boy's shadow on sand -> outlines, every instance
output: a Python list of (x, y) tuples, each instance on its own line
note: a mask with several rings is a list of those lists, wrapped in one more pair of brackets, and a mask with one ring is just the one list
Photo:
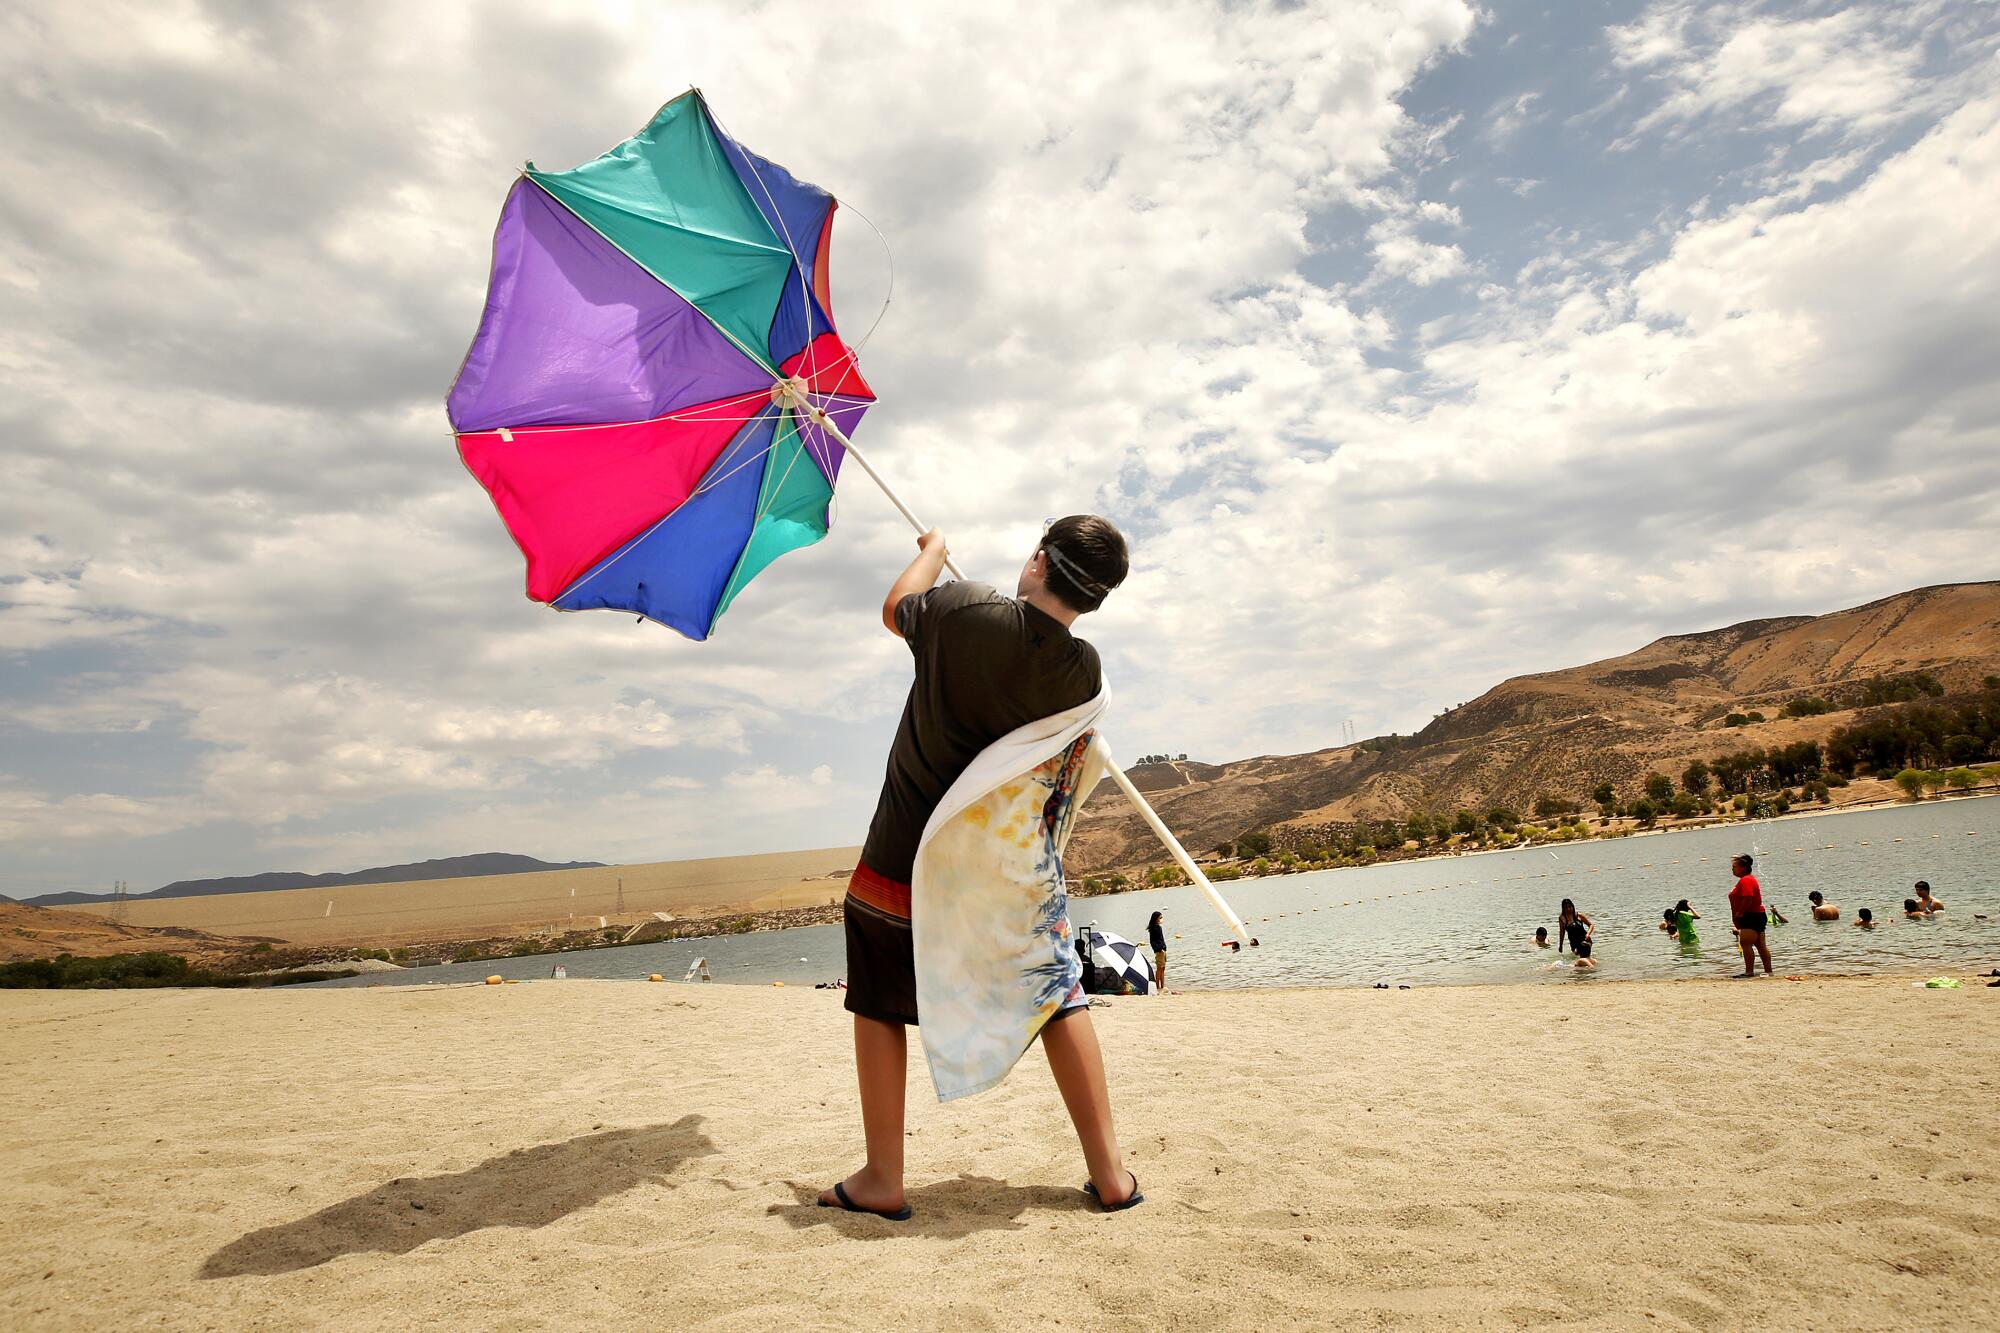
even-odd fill
[(663, 1180), (683, 1162), (716, 1151), (695, 1114), (670, 1124), (605, 1131), (509, 1152), (452, 1175), (398, 1179), (294, 1221), (248, 1233), (212, 1254), (199, 1271), (202, 1279), (278, 1274), (313, 1267), (345, 1254), (373, 1251), (400, 1255), (431, 1241), (490, 1227), (539, 1227), (643, 1183)]
[(1030, 1225), (1021, 1215), (1031, 1210), (1073, 1212), (1089, 1208), (1088, 1197), (1079, 1189), (1050, 1186), (1012, 1186), (993, 1178), (961, 1174), (957, 1179), (935, 1183), (905, 1192), (914, 1214), (908, 1221), (892, 1222), (877, 1217), (818, 1205), (819, 1187), (788, 1182), (798, 1202), (772, 1205), (766, 1210), (796, 1229), (825, 1224), (854, 1239), (887, 1239), (902, 1236), (956, 1239), (987, 1230), (1018, 1230)]

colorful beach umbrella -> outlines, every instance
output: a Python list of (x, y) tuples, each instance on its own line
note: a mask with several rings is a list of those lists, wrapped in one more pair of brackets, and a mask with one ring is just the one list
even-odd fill
[(530, 163), (509, 192), (498, 223), (484, 317), (446, 401), (462, 460), (487, 491), (527, 563), (527, 595), (561, 610), (624, 610), (704, 640), (746, 584), (781, 554), (819, 541), (829, 531), (831, 498), (845, 452), (836, 434), (850, 434), (873, 397), (831, 316), (829, 246), (835, 199), (737, 144), (722, 130), (698, 90), (664, 105), (645, 128), (598, 159), (569, 171), (543, 172)]

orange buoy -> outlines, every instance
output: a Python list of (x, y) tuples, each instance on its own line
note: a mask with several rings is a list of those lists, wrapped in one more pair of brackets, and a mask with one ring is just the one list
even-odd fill
[(651, 982), (662, 982), (664, 979), (662, 975), (657, 973), (649, 974), (648, 981)]
[(503, 983), (504, 978), (498, 974), (490, 975), (485, 978), (484, 984), (489, 985), (499, 985)]

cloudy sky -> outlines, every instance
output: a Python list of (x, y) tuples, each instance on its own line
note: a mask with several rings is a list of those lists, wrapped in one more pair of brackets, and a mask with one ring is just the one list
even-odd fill
[[(0, 23), (0, 893), (21, 894), (273, 869), (329, 870), (485, 850), (625, 862), (859, 842), (908, 676), (907, 653), (875, 623), (880, 596), (913, 546), (895, 512), (851, 469), (830, 540), (765, 572), (704, 645), (612, 613), (559, 616), (524, 599), (519, 555), (455, 455), (441, 402), (479, 317), (494, 217), (521, 161), (567, 167), (608, 149), (686, 85), (699, 84), (735, 135), (863, 211), (887, 237), (895, 294), (862, 360), (881, 398), (862, 439), (973, 573), (1008, 585), (1046, 515), (1101, 510), (1133, 535), (1135, 574), (1087, 631), (1106, 653), (1116, 750), (1227, 759), (1414, 727), (1508, 675), (1572, 664), (1747, 617), (1828, 611), (1927, 583), (1994, 576), (2000, 481), (2000, 15), (1988, 0), (1840, 5), (1614, 3), (1474, 8), (1449, 0), (1314, 5), (602, 5), (357, 3), (325, 7), (31, 0)], [(883, 244), (856, 222), (835, 237), (835, 309), (851, 334), (875, 319), (887, 287)]]

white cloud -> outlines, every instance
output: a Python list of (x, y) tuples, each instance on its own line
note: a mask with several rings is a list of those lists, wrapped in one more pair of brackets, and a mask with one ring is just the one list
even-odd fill
[(0, 846), (61, 849), (90, 840), (142, 838), (179, 829), (199, 819), (184, 800), (150, 799), (102, 792), (73, 795), (56, 799), (11, 785), (0, 785)]
[(1757, 3), (1696, 4), (1670, 0), (1655, 4), (1631, 24), (1606, 30), (1616, 64), (1664, 83), (1670, 92), (1639, 124), (1638, 129), (1717, 116), (1752, 114), (1809, 131), (1864, 132), (1938, 111), (1953, 95), (1950, 89), (1928, 86), (1922, 75), (1925, 43), (1954, 26), (1954, 6), (1938, 1), (1878, 6), (1858, 5), (1825, 12), (1788, 15)]
[(1469, 267), (1465, 255), (1457, 245), (1428, 242), (1416, 236), (1400, 221), (1385, 218), (1370, 227), (1368, 235), (1380, 271), (1420, 286), (1426, 286), (1467, 272)]

